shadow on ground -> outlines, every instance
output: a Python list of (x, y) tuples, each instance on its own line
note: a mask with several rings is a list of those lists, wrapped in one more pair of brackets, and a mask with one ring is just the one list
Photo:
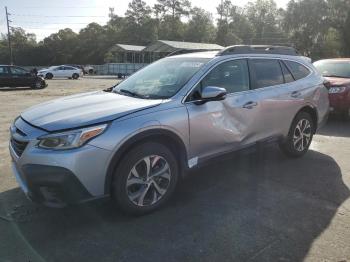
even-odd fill
[(29, 87), (1, 87), (0, 90), (0, 92), (9, 92), (16, 91), (31, 90), (39, 90), (41, 89), (37, 89)]
[[(313, 242), (328, 226), (337, 212), (337, 208), (349, 197), (349, 190), (344, 184), (339, 166), (331, 157), (311, 150), (303, 159), (287, 159), (273, 146), (268, 146), (260, 151), (250, 154), (239, 154), (194, 171), (180, 186), (170, 204), (158, 212), (141, 217), (129, 217), (120, 213), (108, 200), (62, 209), (51, 209), (40, 207), (26, 201), (18, 188), (0, 194), (0, 213), (3, 218), (0, 222), (1, 237), (0, 246), (0, 253), (3, 258), (13, 261), (207, 261), (278, 261), (301, 261), (306, 255)], [(7, 218), (13, 219), (8, 223)]]
[(350, 137), (350, 120), (345, 120), (338, 116), (334, 115), (332, 116), (331, 116), (328, 122), (328, 124), (321, 128), (318, 132), (318, 134), (327, 136), (346, 137)]

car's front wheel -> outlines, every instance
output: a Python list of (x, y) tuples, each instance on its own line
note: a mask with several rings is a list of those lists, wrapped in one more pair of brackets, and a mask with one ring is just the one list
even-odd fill
[(307, 152), (312, 140), (315, 128), (315, 124), (312, 118), (309, 113), (305, 112), (300, 112), (295, 118), (292, 123), (287, 137), (282, 141), (281, 141), (279, 145), (281, 150), (288, 156), (293, 157), (301, 157)]
[(79, 74), (75, 73), (72, 75), (73, 80), (74, 79), (75, 80), (79, 78)]
[(36, 80), (35, 82), (31, 87), (34, 89), (41, 89), (46, 87), (45, 81), (44, 81), (40, 79)]
[(175, 156), (167, 147), (162, 144), (153, 142), (148, 142), (135, 147), (126, 154), (121, 161), (115, 172), (112, 186), (113, 193), (113, 197), (122, 209), (128, 213), (137, 214), (139, 215), (153, 211), (163, 205), (170, 197), (173, 193), (177, 184), (179, 171), (177, 162)]

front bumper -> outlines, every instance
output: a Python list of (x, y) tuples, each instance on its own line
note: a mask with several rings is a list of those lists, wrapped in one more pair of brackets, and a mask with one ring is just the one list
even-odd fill
[(86, 190), (86, 189), (71, 171), (65, 168), (54, 166), (49, 166), (33, 164), (27, 164), (22, 167), (22, 173), (13, 161), (12, 167), (14, 173), (17, 181), (23, 191), (30, 200), (52, 207), (63, 207), (69, 204), (83, 202), (94, 197)]
[(347, 92), (333, 94), (329, 94), (329, 97), (331, 109), (332, 112), (341, 112), (348, 111), (350, 108), (350, 91), (345, 91)]
[[(10, 152), (12, 159), (12, 166), (13, 172), (20, 186), (30, 200), (54, 207), (61, 207), (70, 204), (85, 202), (92, 199), (103, 197), (105, 194), (104, 187), (107, 167), (111, 156), (111, 152), (88, 144), (80, 148), (62, 151), (48, 150), (38, 148), (36, 137), (43, 135), (44, 131), (35, 128), (25, 122), (20, 117), (11, 128), (11, 141), (9, 147)], [(12, 139), (22, 139), (27, 141), (19, 145), (23, 148), (16, 148), (13, 143)]]

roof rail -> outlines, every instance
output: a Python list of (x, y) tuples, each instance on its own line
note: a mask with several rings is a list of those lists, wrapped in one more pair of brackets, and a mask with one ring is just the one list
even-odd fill
[(168, 54), (166, 57), (168, 57), (176, 55), (191, 53), (201, 52), (208, 51), (216, 51), (218, 50), (208, 49), (180, 49), (176, 50)]
[(218, 53), (217, 56), (229, 55), (238, 54), (278, 54), (283, 55), (300, 56), (300, 55), (296, 49), (292, 47), (284, 46), (262, 45), (234, 45), (225, 48)]

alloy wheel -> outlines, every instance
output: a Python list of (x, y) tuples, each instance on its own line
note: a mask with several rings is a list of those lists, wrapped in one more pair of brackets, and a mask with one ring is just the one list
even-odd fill
[(293, 140), (293, 144), (295, 149), (300, 152), (304, 151), (309, 145), (310, 141), (311, 141), (312, 131), (311, 125), (308, 119), (301, 119), (296, 126), (294, 131)]
[(40, 87), (41, 89), (42, 85), (41, 81), (36, 81), (35, 86), (35, 88), (39, 89)]
[(138, 206), (150, 206), (156, 203), (164, 196), (167, 191), (170, 184), (171, 176), (171, 172), (170, 167), (167, 161), (162, 157), (158, 155), (151, 155), (147, 156), (140, 160), (134, 165), (129, 173), (126, 183), (126, 189), (129, 200), (133, 203)]

